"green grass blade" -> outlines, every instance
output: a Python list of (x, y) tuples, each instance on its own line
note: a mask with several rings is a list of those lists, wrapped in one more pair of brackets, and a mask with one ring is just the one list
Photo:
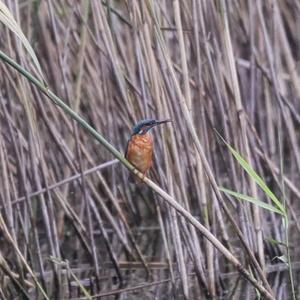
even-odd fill
[(264, 181), (255, 171), (249, 163), (232, 147), (226, 142), (220, 134), (216, 131), (218, 135), (226, 145), (232, 154), (238, 162), (248, 174), (260, 187), (264, 192), (273, 202), (276, 206), (281, 212), (281, 214), (286, 215), (286, 211), (283, 205), (275, 195), (269, 188)]
[(244, 169), (250, 176), (261, 188), (265, 193), (268, 197), (269, 196), (274, 203), (283, 214), (285, 214), (285, 209), (281, 202), (278, 199), (274, 194), (268, 187), (263, 180), (254, 170), (248, 163), (248, 162), (243, 159), (243, 157), (228, 144), (227, 145), (228, 147), (236, 159)]
[(238, 199), (244, 200), (259, 206), (270, 211), (272, 211), (279, 214), (284, 215), (284, 214), (282, 211), (275, 207), (269, 204), (257, 199), (250, 196), (246, 195), (221, 187), (219, 187), (219, 190), (234, 197)]

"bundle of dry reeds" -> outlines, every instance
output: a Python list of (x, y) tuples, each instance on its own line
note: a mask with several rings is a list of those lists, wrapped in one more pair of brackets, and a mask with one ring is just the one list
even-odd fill
[[(300, 256), (294, 248), (299, 241), (300, 191), (298, 183), (300, 170), (299, 130), (300, 118), (300, 5), (298, 0), (238, 1), (173, 0), (25, 1), (5, 0), (6, 4), (35, 51), (47, 85), (44, 90), (2, 61), (0, 83), (0, 299), (31, 299), (37, 296), (52, 299), (112, 299), (119, 296), (128, 299), (195, 299), (225, 295), (237, 300), (242, 295), (254, 298), (255, 290), (267, 299), (287, 299), (293, 292), (286, 271), (285, 259), (291, 251), (290, 270)], [(119, 151), (124, 152), (132, 127), (138, 120), (172, 118), (173, 124), (153, 130), (155, 143), (154, 162), (149, 177), (154, 181), (128, 183), (128, 172), (119, 161), (64, 111), (46, 98), (49, 89), (82, 117)], [(224, 187), (243, 195), (249, 195), (271, 205), (272, 201), (238, 163), (216, 131), (249, 163), (288, 210), (289, 231), (279, 214), (223, 193), (219, 188)], [(32, 60), (15, 33), (0, 25), (1, 50), (24, 69), (37, 76)], [(290, 241), (288, 249), (285, 245), (286, 238)]]

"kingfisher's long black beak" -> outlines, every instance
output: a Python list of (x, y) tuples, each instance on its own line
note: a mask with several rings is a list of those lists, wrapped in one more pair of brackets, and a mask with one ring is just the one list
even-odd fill
[(157, 121), (156, 122), (154, 126), (160, 125), (165, 123), (172, 122), (172, 120), (170, 119), (165, 119), (167, 120)]
[(155, 121), (155, 123), (153, 123), (150, 125), (146, 125), (146, 129), (147, 127), (146, 132), (147, 132), (158, 125), (164, 124), (165, 123), (172, 122), (172, 121), (171, 119), (167, 119), (165, 120), (159, 121)]

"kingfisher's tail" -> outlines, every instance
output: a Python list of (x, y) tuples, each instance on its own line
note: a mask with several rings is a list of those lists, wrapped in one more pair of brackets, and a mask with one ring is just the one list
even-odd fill
[(135, 176), (131, 171), (128, 177), (128, 181), (131, 183), (136, 183), (138, 179), (137, 176)]

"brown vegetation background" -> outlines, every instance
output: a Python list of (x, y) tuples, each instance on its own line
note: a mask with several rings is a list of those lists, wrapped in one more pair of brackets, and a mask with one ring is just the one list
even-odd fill
[[(235, 160), (217, 135), (214, 128), (251, 164), (281, 201), (285, 201), (289, 211), (290, 238), (293, 266), (297, 266), (300, 225), (300, 191), (299, 187), (300, 155), (299, 145), (300, 103), (300, 4), (298, 0), (250, 1), (159, 0), (103, 1), (21, 1), (5, 0), (7, 5), (36, 52), (49, 88), (83, 117), (120, 151), (124, 151), (133, 125), (139, 120), (147, 118), (172, 118), (173, 124), (153, 130), (155, 142), (154, 161), (150, 177), (183, 206), (229, 249), (256, 278), (260, 278), (254, 260), (260, 265), (276, 299), (288, 299), (291, 290), (285, 264), (275, 256), (286, 255), (285, 247), (270, 240), (285, 241), (285, 232), (281, 216), (227, 196), (217, 197), (203, 164), (207, 162), (218, 185), (271, 203)], [(7, 299), (42, 297), (28, 270), (32, 270), (50, 299), (87, 299), (92, 295), (109, 299), (196, 299), (217, 295), (237, 299), (244, 293), (251, 298), (256, 294), (220, 252), (149, 188), (141, 183), (134, 184), (127, 182), (128, 172), (110, 153), (11, 67), (0, 62), (0, 197), (1, 203), (0, 238), (0, 298)], [(32, 60), (15, 35), (1, 24), (0, 39), (1, 50), (33, 73)], [(205, 162), (195, 144), (195, 139), (201, 143), (205, 156)], [(238, 225), (243, 237), (237, 234), (232, 219)], [(295, 272), (295, 282), (299, 282), (299, 275)]]

